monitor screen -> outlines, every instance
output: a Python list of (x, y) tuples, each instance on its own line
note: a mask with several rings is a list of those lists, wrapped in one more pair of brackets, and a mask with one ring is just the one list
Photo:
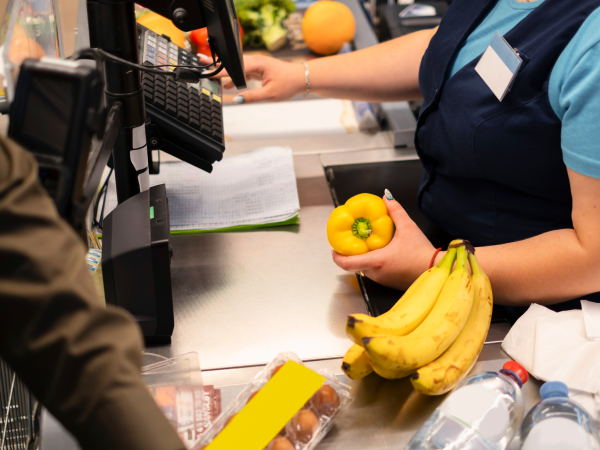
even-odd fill
[(73, 103), (76, 93), (76, 85), (66, 80), (54, 77), (35, 77), (31, 81), (23, 115), (23, 120), (21, 130), (28, 134), (27, 139), (39, 145), (30, 148), (34, 152), (62, 158), (65, 147), (74, 107)]
[(209, 35), (215, 46), (217, 55), (227, 70), (230, 77), (238, 89), (242, 89), (246, 87), (246, 82), (244, 64), (240, 39), (240, 34), (235, 7), (232, 0), (202, 0), (202, 4)]

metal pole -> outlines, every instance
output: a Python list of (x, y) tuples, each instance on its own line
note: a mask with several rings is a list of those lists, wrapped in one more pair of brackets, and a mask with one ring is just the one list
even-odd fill
[[(113, 149), (113, 160), (117, 191), (118, 202), (121, 203), (131, 197), (148, 188), (148, 167), (145, 136), (145, 107), (139, 70), (105, 60), (106, 97), (107, 108), (111, 108), (114, 102), (118, 101), (122, 102), (122, 125)], [(119, 57), (135, 63), (139, 63), (138, 48), (138, 38), (133, 1), (87, 0), (88, 21), (91, 47), (102, 49)]]

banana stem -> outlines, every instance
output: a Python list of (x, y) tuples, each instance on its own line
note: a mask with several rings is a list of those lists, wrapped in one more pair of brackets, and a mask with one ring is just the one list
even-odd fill
[(460, 267), (464, 267), (466, 266), (467, 258), (467, 252), (465, 247), (463, 246), (457, 248), (457, 253), (456, 270)]
[(449, 244), (448, 249), (453, 248), (457, 248), (461, 246), (467, 247), (466, 248), (467, 252), (470, 253), (475, 253), (475, 247), (468, 240), (464, 239), (455, 239)]
[(441, 268), (445, 267), (448, 271), (450, 271), (455, 262), (457, 250), (456, 248), (449, 248), (444, 256), (436, 266), (436, 267)]
[(468, 255), (468, 259), (471, 269), (471, 271), (472, 275), (476, 275), (482, 272), (483, 272), (483, 270), (478, 262), (478, 261), (474, 253), (469, 253)]

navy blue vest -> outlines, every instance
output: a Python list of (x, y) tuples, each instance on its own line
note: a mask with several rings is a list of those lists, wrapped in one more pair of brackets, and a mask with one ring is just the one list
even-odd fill
[(523, 62), (509, 93), (500, 103), (473, 68), (480, 58), (473, 60), (448, 79), (450, 65), (459, 47), (495, 5), (496, 0), (454, 0), (443, 19), (422, 60), (419, 81), (424, 100), (417, 126), (415, 144), (424, 168), (418, 200), (422, 212), (436, 226), (452, 236), (469, 239), (475, 246), (487, 246), (523, 240), (556, 229), (573, 228), (571, 217), (572, 200), (566, 167), (562, 159), (561, 142), (561, 122), (552, 109), (548, 96), (548, 85), (551, 72), (559, 56), (589, 15), (600, 6), (600, 0), (546, 0), (504, 36), (508, 43), (518, 50)]

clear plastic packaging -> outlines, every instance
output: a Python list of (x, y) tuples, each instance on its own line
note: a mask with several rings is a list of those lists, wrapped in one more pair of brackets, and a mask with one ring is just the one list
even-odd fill
[(19, 69), (22, 62), (25, 58), (35, 58), (48, 57), (59, 58), (63, 57), (62, 43), (57, 5), (57, 0), (8, 0), (4, 21), (0, 35), (0, 46), (2, 62), (0, 66), (0, 74), (2, 85), (0, 89), (5, 89), (8, 100), (12, 101)]
[(166, 359), (142, 367), (142, 375), (146, 384), (160, 408), (176, 430), (186, 447), (190, 448), (193, 444), (208, 427), (210, 422), (207, 412), (207, 405), (198, 356), (194, 351), (171, 359)]
[(459, 450), (504, 450), (515, 435), (523, 416), (523, 403), (520, 386), (528, 380), (528, 373), (514, 361), (510, 361), (498, 372), (484, 372), (468, 377), (459, 384), (455, 391), (450, 394), (414, 436), (405, 449), (410, 450)]
[[(353, 400), (350, 391), (350, 387), (338, 381), (336, 377), (324, 371), (317, 371), (317, 373), (326, 378), (324, 384), (288, 423), (274, 439), (282, 439), (277, 436), (282, 436), (289, 440), (293, 447), (283, 446), (278, 448), (292, 448), (296, 450), (313, 450), (332, 427), (335, 417), (348, 407)], [(192, 447), (193, 450), (199, 450), (210, 444), (215, 437), (224, 429), (234, 415), (241, 411), (256, 393), (263, 388), (282, 365), (289, 361), (294, 361), (302, 365), (303, 363), (296, 354), (289, 352), (280, 354), (257, 375), (254, 379), (236, 398)], [(308, 430), (305, 425), (310, 424), (315, 420), (315, 415), (318, 422)], [(266, 449), (271, 448), (269, 443)]]
[(521, 440), (523, 444), (522, 450), (600, 450), (600, 435), (597, 427), (591, 416), (579, 405), (568, 398), (569, 389), (564, 383), (557, 381), (552, 381), (544, 384), (540, 390), (541, 402), (531, 409), (524, 419), (521, 428)]

